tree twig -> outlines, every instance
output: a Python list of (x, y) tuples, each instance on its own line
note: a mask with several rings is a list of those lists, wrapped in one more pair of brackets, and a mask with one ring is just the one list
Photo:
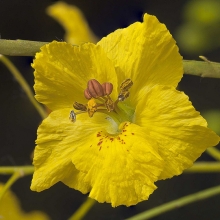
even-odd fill
[(185, 170), (184, 173), (211, 173), (216, 172), (220, 173), (220, 162), (197, 162), (190, 168)]
[(140, 220), (149, 219), (156, 216), (160, 215), (168, 211), (176, 209), (194, 202), (200, 201), (211, 197), (220, 194), (220, 186), (216, 186), (216, 187), (209, 188), (196, 193), (185, 196), (172, 201), (156, 207), (141, 213), (129, 218), (125, 220)]
[(47, 114), (44, 108), (38, 103), (34, 97), (34, 95), (30, 87), (22, 75), (19, 71), (10, 60), (6, 57), (0, 54), (0, 61), (8, 68), (11, 73), (15, 78), (17, 82), (18, 82), (26, 94), (30, 101), (38, 112), (42, 118), (43, 119), (47, 117)]
[(14, 174), (12, 173), (19, 172), (23, 174), (24, 175), (22, 176), (27, 175), (33, 174), (34, 170), (34, 166), (30, 165), (26, 165), (28, 166), (0, 166), (0, 174), (7, 175)]
[(220, 78), (220, 63), (207, 61), (201, 61), (187, 60), (183, 60), (184, 73), (186, 74), (198, 76), (203, 77), (216, 78)]
[(41, 47), (49, 42), (28, 41), (26, 40), (12, 40), (0, 39), (0, 54), (4, 55), (13, 56), (35, 56), (36, 52), (39, 52)]
[[(10, 40), (0, 39), (0, 54), (11, 56), (35, 56), (36, 53), (40, 51), (40, 47), (50, 42), (39, 42), (35, 41), (19, 40)], [(213, 62), (206, 60), (208, 61), (206, 61), (205, 61), (183, 60), (184, 73), (186, 74), (199, 76), (201, 77), (220, 78), (220, 63)]]
[(87, 213), (96, 202), (95, 200), (88, 197), (87, 199), (78, 209), (68, 220), (81, 220)]

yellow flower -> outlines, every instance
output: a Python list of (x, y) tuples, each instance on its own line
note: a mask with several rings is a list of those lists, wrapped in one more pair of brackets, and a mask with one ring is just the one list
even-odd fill
[(89, 26), (81, 11), (76, 7), (72, 5), (69, 5), (63, 2), (56, 2), (56, 3), (48, 7), (47, 10), (48, 15), (49, 15), (58, 21), (64, 28), (66, 32), (65, 36), (65, 40), (69, 43), (76, 44), (81, 44), (87, 42), (97, 42), (97, 38), (94, 34), (89, 27)]
[(33, 64), (35, 71), (35, 83), (36, 99), (50, 108), (52, 112), (39, 126), (34, 157), (35, 170), (32, 182), (31, 189), (37, 191), (45, 190), (60, 181), (67, 185), (84, 193), (89, 193), (89, 197), (93, 198), (100, 202), (106, 202), (111, 203), (113, 207), (120, 205), (130, 206), (147, 199), (156, 188), (155, 181), (181, 174), (183, 170), (189, 168), (207, 147), (215, 145), (219, 142), (219, 137), (207, 127), (207, 123), (194, 108), (186, 95), (175, 89), (183, 74), (182, 60), (175, 42), (166, 27), (153, 16), (145, 14), (143, 23), (137, 22), (124, 29), (119, 29), (100, 40), (97, 44), (87, 43), (77, 46), (55, 41), (41, 48), (41, 52), (37, 54)]
[[(26, 213), (21, 210), (19, 202), (17, 198), (12, 192), (8, 190), (3, 197), (0, 202), (0, 219), (5, 220), (49, 220), (49, 218), (45, 213), (38, 211), (32, 211), (28, 213)], [(3, 185), (1, 182), (0, 185), (0, 191), (3, 187)]]

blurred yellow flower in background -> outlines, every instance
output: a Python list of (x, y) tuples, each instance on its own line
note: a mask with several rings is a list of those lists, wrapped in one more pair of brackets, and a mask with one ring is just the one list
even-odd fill
[(155, 182), (181, 174), (183, 170), (190, 167), (206, 148), (218, 144), (220, 138), (207, 127), (207, 123), (194, 108), (185, 93), (175, 90), (183, 74), (182, 58), (179, 53), (174, 40), (165, 26), (158, 21), (156, 17), (145, 14), (143, 23), (137, 22), (124, 29), (119, 29), (99, 41), (96, 45), (92, 43), (86, 43), (76, 46), (63, 42), (53, 42), (42, 47), (41, 52), (37, 53), (33, 65), (35, 72), (35, 85), (36, 99), (53, 111), (39, 126), (34, 155), (34, 162), (35, 170), (31, 186), (31, 190), (40, 191), (45, 190), (60, 181), (71, 187), (89, 195), (98, 201), (111, 203), (113, 207), (120, 205), (130, 206), (147, 199), (156, 188)]
[(89, 27), (89, 26), (81, 11), (76, 7), (72, 5), (68, 5), (67, 3), (63, 2), (58, 2), (48, 7), (47, 10), (48, 15), (49, 15), (55, 19), (62, 25), (66, 32), (64, 39), (67, 42), (73, 44), (81, 44), (87, 42), (97, 42), (97, 38)]
[[(38, 211), (32, 211), (28, 213), (25, 213), (21, 208), (18, 200), (16, 196), (9, 190), (7, 190), (7, 191), (3, 197), (0, 202), (0, 219), (5, 220), (49, 220), (49, 218), (45, 213)], [(0, 191), (3, 187), (3, 185), (1, 182), (0, 185)]]

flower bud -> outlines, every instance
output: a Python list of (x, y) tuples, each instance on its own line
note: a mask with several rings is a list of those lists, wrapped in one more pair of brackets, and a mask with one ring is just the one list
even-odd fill
[(90, 80), (89, 80), (87, 85), (87, 89), (88, 89), (90, 95), (94, 98), (96, 98), (104, 96), (104, 93), (102, 85), (96, 80), (94, 79)]
[(104, 95), (110, 95), (112, 92), (113, 88), (113, 84), (109, 82), (106, 82), (102, 84), (103, 92), (104, 90)]

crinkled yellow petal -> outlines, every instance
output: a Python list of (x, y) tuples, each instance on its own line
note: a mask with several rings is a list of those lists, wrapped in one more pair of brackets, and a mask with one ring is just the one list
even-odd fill
[[(36, 142), (37, 145), (34, 152), (34, 158), (33, 163), (35, 167), (35, 171), (32, 180), (31, 189), (35, 191), (41, 191), (50, 187), (56, 183), (64, 179), (71, 174), (73, 177), (78, 174), (78, 172), (72, 163), (71, 159), (72, 155), (77, 147), (82, 145), (88, 144), (90, 135), (94, 135), (95, 129), (103, 129), (111, 125), (109, 121), (104, 118), (107, 117), (103, 114), (96, 115), (92, 118), (88, 118), (88, 114), (77, 115), (77, 119), (75, 123), (72, 123), (69, 119), (69, 114), (72, 109), (60, 109), (52, 112), (42, 123), (39, 127), (37, 134), (38, 134)], [(86, 193), (86, 188), (81, 187), (80, 190)], [(96, 119), (98, 115), (100, 118)]]
[(125, 205), (130, 206), (147, 199), (156, 188), (153, 182), (157, 181), (163, 168), (163, 161), (157, 152), (157, 147), (146, 132), (142, 132), (140, 127), (134, 124), (126, 123), (120, 128), (118, 135), (109, 135), (108, 130), (116, 125), (104, 115), (106, 114), (98, 113), (89, 119), (87, 114), (77, 115), (77, 119), (75, 123), (69, 121), (68, 116), (70, 109), (55, 110), (43, 121), (38, 130), (37, 146), (34, 153), (34, 162), (35, 170), (32, 181), (31, 189), (37, 191), (41, 191), (50, 187), (59, 181), (63, 182), (70, 187), (77, 189), (84, 193), (90, 192), (89, 196), (100, 202), (105, 202), (112, 203), (112, 206)]
[[(49, 220), (49, 217), (44, 213), (40, 211), (32, 211), (28, 213), (26, 213), (22, 210), (20, 206), (19, 201), (15, 195), (9, 190), (7, 190), (7, 191), (3, 197), (0, 202), (0, 219), (7, 220)], [(0, 192), (3, 187), (3, 184), (0, 183)]]
[(182, 92), (177, 91), (172, 87), (157, 85), (149, 91), (144, 89), (138, 94), (141, 101), (137, 104), (136, 113), (135, 111), (136, 118), (135, 123), (143, 127), (144, 130), (150, 132), (150, 136), (154, 139), (158, 146), (158, 151), (165, 162), (164, 168), (160, 176), (160, 179), (164, 179), (172, 177), (172, 176), (181, 174), (183, 170), (189, 168), (193, 163), (207, 148), (218, 144), (220, 139), (215, 133), (208, 128), (206, 122), (199, 113), (194, 108), (186, 95)]
[(145, 14), (143, 23), (137, 22), (126, 28), (117, 30), (102, 39), (97, 44), (101, 45), (107, 54), (107, 55), (113, 62), (116, 68), (116, 71), (119, 78), (119, 83), (127, 78), (131, 78), (134, 84), (131, 90), (131, 98), (132, 96), (132, 90), (134, 94), (138, 90), (147, 85), (149, 89), (156, 84), (167, 85), (176, 87), (183, 74), (182, 58), (179, 53), (175, 42), (165, 25), (160, 23), (155, 16)]
[[(44, 104), (52, 110), (72, 107), (74, 100), (85, 104), (86, 100), (84, 97), (84, 90), (86, 89), (88, 80), (95, 78), (101, 83), (109, 81), (117, 88), (117, 79), (114, 67), (111, 61), (106, 56), (101, 47), (90, 43), (86, 43), (79, 46), (73, 46), (64, 42), (59, 42), (53, 41), (53, 42), (42, 47), (40, 52), (36, 54), (36, 57), (32, 65), (35, 70), (35, 83), (34, 87), (36, 94), (36, 99), (40, 102)], [(116, 98), (117, 91), (114, 89), (112, 97)]]
[(157, 152), (156, 146), (147, 133), (143, 132), (139, 126), (126, 122), (121, 127), (121, 132), (117, 135), (113, 136), (100, 129), (99, 131), (90, 136), (87, 145), (83, 145), (77, 148), (72, 156), (72, 161), (78, 171), (79, 170), (83, 175), (83, 181), (91, 183), (91, 191), (89, 195), (92, 198), (100, 202), (106, 202), (111, 203), (113, 207), (121, 205), (130, 206), (147, 199), (152, 192), (157, 188), (154, 184), (163, 169), (163, 161)]
[(85, 18), (79, 8), (76, 7), (63, 2), (57, 2), (47, 8), (47, 13), (56, 20), (62, 25), (66, 32), (65, 37), (65, 41), (72, 44), (81, 44), (87, 42), (96, 42), (97, 38), (91, 30)]
[(69, 171), (61, 181), (65, 184), (71, 188), (73, 188), (80, 191), (81, 192), (85, 194), (91, 191), (91, 187), (90, 180), (89, 182), (86, 178), (86, 173), (81, 172), (75, 169), (75, 167), (72, 163), (72, 170), (69, 170)]

